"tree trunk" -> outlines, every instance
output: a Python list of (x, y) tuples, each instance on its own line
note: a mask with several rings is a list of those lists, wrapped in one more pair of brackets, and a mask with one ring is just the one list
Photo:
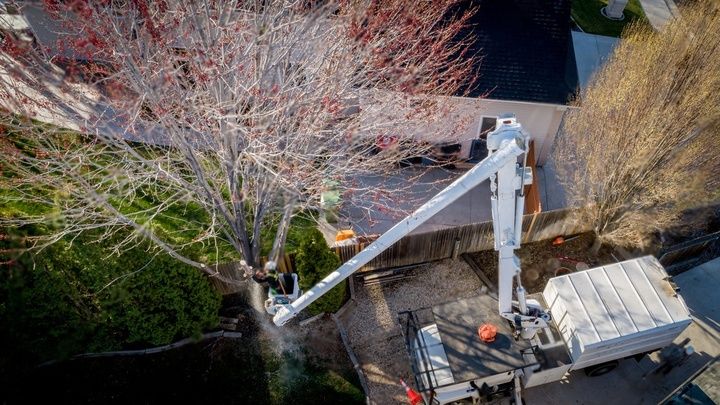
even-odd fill
[(599, 254), (599, 250), (601, 249), (602, 245), (602, 239), (596, 234), (592, 245), (590, 249), (590, 251), (591, 255), (596, 256)]

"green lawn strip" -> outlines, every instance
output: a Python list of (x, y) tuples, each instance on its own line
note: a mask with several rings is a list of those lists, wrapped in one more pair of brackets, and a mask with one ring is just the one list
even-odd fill
[[(131, 216), (138, 222), (147, 226), (174, 245), (186, 245), (178, 250), (195, 260), (211, 264), (239, 259), (239, 255), (231, 244), (220, 239), (210, 242), (206, 239), (200, 243), (191, 243), (205, 232), (206, 225), (210, 223), (206, 212), (196, 204), (181, 201), (166, 203), (169, 196), (159, 195), (153, 190), (134, 190), (141, 193), (128, 204), (119, 199), (111, 202), (125, 214)], [(12, 181), (12, 177), (18, 175), (7, 169), (2, 171), (0, 179), (0, 215), (6, 218), (13, 217), (41, 217), (51, 215), (54, 209), (53, 205), (60, 202), (61, 192), (54, 190), (46, 190), (41, 186), (22, 185), (22, 193)], [(46, 131), (45, 126), (38, 126), (36, 136), (44, 136), (46, 142), (58, 143), (68, 147), (87, 147), (87, 143), (80, 135), (63, 131)], [(11, 130), (4, 130), (2, 141), (11, 143), (19, 150), (29, 153), (33, 152), (33, 145), (37, 144), (31, 137)], [(154, 207), (158, 207), (162, 204), (166, 205), (164, 209), (150, 220)], [(36, 195), (38, 200), (46, 200), (47, 204), (39, 203), (25, 197), (29, 195)], [(146, 155), (152, 153), (152, 149), (140, 147), (140, 152)], [(108, 168), (112, 167), (114, 163), (108, 158)], [(107, 173), (103, 170), (99, 175), (102, 176)], [(96, 161), (96, 166), (104, 163)], [(50, 136), (58, 138), (50, 140)]]
[(573, 0), (572, 5), (571, 14), (573, 19), (580, 28), (586, 33), (615, 37), (619, 37), (627, 24), (636, 21), (641, 24), (649, 24), (641, 7), (639, 0), (630, 0), (627, 5), (624, 11), (625, 19), (621, 21), (610, 20), (602, 15), (601, 9), (607, 5), (607, 0)]
[[(176, 246), (182, 246), (178, 251), (197, 261), (209, 264), (220, 263), (239, 260), (240, 256), (230, 242), (220, 238), (200, 240), (205, 233), (210, 222), (207, 212), (195, 203), (182, 201), (168, 202), (169, 197), (153, 195), (151, 192), (147, 192), (128, 203), (113, 200), (113, 204), (124, 214), (127, 215), (137, 222), (149, 228), (164, 240)], [(163, 204), (162, 210), (158, 212), (154, 209)]]
[(44, 216), (50, 212), (51, 208), (46, 205), (31, 201), (24, 198), (27, 192), (35, 193), (39, 190), (25, 188), (24, 193), (15, 188), (6, 187), (4, 182), (0, 181), (0, 217), (6, 218), (35, 216)]

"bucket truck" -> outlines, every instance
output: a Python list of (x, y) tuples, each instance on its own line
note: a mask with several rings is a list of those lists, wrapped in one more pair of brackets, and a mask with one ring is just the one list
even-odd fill
[(499, 252), (498, 298), (485, 294), (432, 307), (399, 313), (399, 320), (417, 386), (427, 404), (444, 404), (462, 400), (490, 400), (493, 396), (509, 394), (520, 404), (520, 389), (560, 380), (568, 371), (582, 369), (590, 376), (601, 375), (613, 369), (620, 359), (643, 355), (669, 345), (691, 322), (689, 311), (657, 259), (649, 256), (556, 277), (550, 280), (541, 294), (527, 295), (521, 283), (520, 262), (514, 251), (520, 247), (524, 206), (524, 186), (532, 183), (532, 172), (523, 157), (528, 149), (529, 137), (512, 114), (498, 117), (496, 129), (486, 137), (490, 155), (311, 289), (289, 303), (279, 303), (268, 309), (277, 325), (283, 325), (314, 301), (441, 210), (484, 181), (490, 179), (494, 248)]

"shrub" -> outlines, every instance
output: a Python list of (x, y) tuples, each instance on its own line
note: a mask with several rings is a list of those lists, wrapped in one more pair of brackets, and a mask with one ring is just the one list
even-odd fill
[(128, 344), (151, 345), (163, 345), (184, 337), (198, 336), (205, 330), (216, 326), (218, 322), (218, 313), (220, 305), (220, 296), (212, 288), (207, 281), (197, 270), (181, 264), (168, 256), (154, 258), (151, 266), (131, 277), (104, 300), (103, 305), (111, 319), (110, 326), (123, 333), (123, 341)]
[[(326, 242), (320, 231), (314, 228), (308, 228), (305, 234), (301, 237), (299, 246), (296, 252), (296, 266), (300, 282), (300, 286), (305, 290), (310, 288), (340, 266), (340, 260), (328, 247)], [(324, 312), (334, 312), (338, 310), (346, 300), (347, 287), (344, 281), (328, 292), (314, 303), (308, 307), (308, 311), (312, 314), (316, 314)]]
[(4, 350), (0, 360), (7, 365), (3, 369), (9, 370), (15, 366), (30, 367), (47, 359), (62, 358), (84, 351), (102, 324), (102, 317), (97, 316), (98, 308), (94, 301), (85, 297), (73, 278), (53, 269), (33, 265), (32, 258), (23, 257), (10, 268), (3, 268), (0, 274), (0, 345), (14, 350)]
[(583, 220), (592, 225), (598, 238), (595, 248), (604, 244), (654, 250), (659, 242), (657, 236), (673, 229), (702, 227), (707, 221), (708, 207), (720, 202), (720, 91), (720, 8), (716, 1), (689, 2), (680, 9), (682, 17), (671, 20), (659, 34), (646, 26), (634, 25), (627, 29), (603, 69), (597, 72), (582, 95), (582, 108), (568, 110), (550, 160), (554, 165), (570, 206), (585, 207)]
[(82, 352), (114, 350), (130, 346), (149, 346), (166, 344), (180, 338), (197, 335), (203, 330), (217, 325), (220, 297), (199, 272), (163, 254), (154, 256), (141, 245), (119, 256), (108, 256), (108, 252), (89, 235), (78, 238), (72, 243), (62, 240), (34, 255), (24, 254), (0, 275), (0, 341), (11, 345), (33, 362), (65, 357)]

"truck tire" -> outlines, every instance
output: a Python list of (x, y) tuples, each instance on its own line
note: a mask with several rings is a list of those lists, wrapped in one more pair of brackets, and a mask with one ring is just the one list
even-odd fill
[(616, 360), (607, 362), (588, 367), (584, 369), (586, 375), (590, 377), (595, 377), (603, 375), (615, 369), (620, 363)]

